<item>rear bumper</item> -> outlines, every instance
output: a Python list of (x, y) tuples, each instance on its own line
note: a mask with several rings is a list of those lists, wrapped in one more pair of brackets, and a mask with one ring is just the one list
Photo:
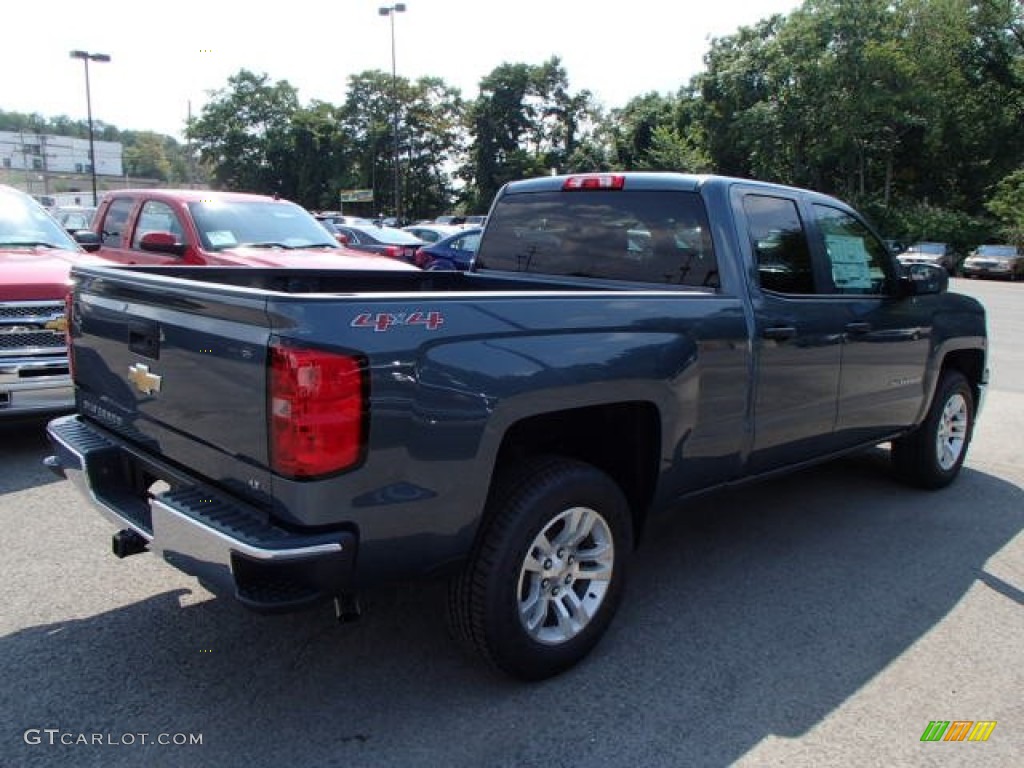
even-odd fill
[(357, 547), (357, 534), (347, 530), (324, 533), (301, 533), (279, 527), (263, 512), (234, 498), (228, 494), (141, 452), (117, 438), (74, 415), (52, 420), (47, 429), (55, 454), (47, 460), (48, 467), (70, 480), (119, 529), (132, 531), (146, 541), (146, 547), (180, 570), (194, 576), (215, 593), (231, 594), (248, 607), (261, 612), (280, 612), (301, 608), (323, 599), (346, 593), (353, 577)]

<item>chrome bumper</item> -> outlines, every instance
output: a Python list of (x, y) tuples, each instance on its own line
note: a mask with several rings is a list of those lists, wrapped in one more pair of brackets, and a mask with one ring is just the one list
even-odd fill
[(0, 418), (70, 410), (74, 410), (74, 392), (66, 357), (51, 359), (20, 357), (0, 357)]
[(314, 534), (298, 533), (278, 527), (265, 513), (147, 455), (74, 415), (52, 420), (47, 429), (55, 454), (45, 461), (52, 470), (71, 480), (110, 522), (145, 539), (148, 548), (182, 571), (197, 577), (214, 592), (230, 594), (255, 611), (278, 612), (302, 607), (318, 600), (347, 593), (352, 578), (358, 539), (354, 532), (348, 530)]

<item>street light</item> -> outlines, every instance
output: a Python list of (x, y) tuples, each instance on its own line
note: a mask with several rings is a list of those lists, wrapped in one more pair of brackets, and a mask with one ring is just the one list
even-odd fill
[(401, 215), (400, 184), (400, 168), (399, 151), (397, 81), (395, 42), (395, 28), (394, 23), (395, 13), (406, 12), (406, 6), (403, 2), (379, 8), (379, 15), (390, 17), (391, 33), (392, 75), (393, 123), (394, 145), (394, 203), (396, 224), (400, 223)]
[(71, 50), (70, 57), (74, 59), (80, 59), (84, 61), (86, 87), (89, 140), (89, 158), (91, 175), (93, 206), (97, 206), (97, 187), (93, 124), (91, 108), (91, 100), (89, 70), (89, 60), (103, 63), (112, 61), (108, 54), (92, 53), (81, 50)]

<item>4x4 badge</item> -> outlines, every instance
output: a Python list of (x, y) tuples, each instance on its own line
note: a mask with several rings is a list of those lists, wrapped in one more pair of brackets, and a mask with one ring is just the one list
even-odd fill
[(134, 385), (142, 394), (149, 395), (159, 391), (161, 386), (161, 376), (150, 373), (147, 365), (138, 363), (129, 367), (129, 378)]

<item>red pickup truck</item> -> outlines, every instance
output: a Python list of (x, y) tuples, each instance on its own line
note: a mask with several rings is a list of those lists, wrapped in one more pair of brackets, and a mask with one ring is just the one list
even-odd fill
[(88, 253), (30, 196), (13, 188), (0, 185), (0, 418), (73, 409), (74, 404), (65, 337), (65, 299), (70, 286), (69, 273), (73, 264), (104, 263)]
[(106, 193), (92, 222), (93, 231), (102, 239), (99, 255), (110, 261), (126, 264), (153, 265), (222, 265), (395, 270), (411, 268), (393, 260), (345, 248), (305, 209), (293, 203), (270, 196), (207, 190), (127, 189)]

